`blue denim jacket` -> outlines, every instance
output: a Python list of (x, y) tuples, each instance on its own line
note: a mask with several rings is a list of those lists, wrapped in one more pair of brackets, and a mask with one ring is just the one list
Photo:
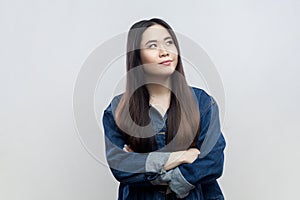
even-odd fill
[[(200, 125), (201, 129), (198, 137), (198, 141), (197, 145), (201, 152), (196, 160), (190, 164), (182, 164), (172, 170), (164, 171), (163, 166), (170, 156), (170, 152), (161, 152), (157, 151), (149, 153), (124, 152), (123, 149), (125, 142), (124, 138), (117, 127), (114, 118), (115, 111), (122, 95), (115, 96), (109, 105), (105, 110), (103, 116), (103, 123), (105, 135), (106, 155), (107, 160), (113, 175), (120, 183), (119, 188), (118, 200), (124, 200), (143, 199), (147, 200), (172, 199), (201, 200), (223, 200), (224, 198), (219, 186), (217, 180), (222, 174), (223, 170), (224, 158), (223, 152), (226, 145), (225, 140), (221, 132), (220, 127), (218, 107), (216, 101), (203, 90), (195, 87), (190, 87), (198, 103), (200, 114)], [(149, 112), (151, 120), (151, 124), (156, 134), (156, 139), (158, 148), (162, 148), (165, 144), (166, 138), (162, 133), (166, 131), (166, 125), (167, 113), (163, 116), (153, 107), (149, 104), (150, 108)]]

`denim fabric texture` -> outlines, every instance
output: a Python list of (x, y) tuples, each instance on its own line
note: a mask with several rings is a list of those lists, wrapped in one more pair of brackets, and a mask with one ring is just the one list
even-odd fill
[[(220, 127), (218, 107), (216, 101), (203, 90), (195, 87), (190, 87), (198, 104), (200, 113), (200, 125), (201, 129), (198, 137), (198, 141), (197, 145), (201, 152), (197, 159), (191, 164), (182, 164), (172, 170), (164, 171), (163, 166), (170, 156), (170, 152), (158, 152), (145, 153), (125, 152), (123, 149), (125, 142), (123, 135), (120, 132), (115, 122), (114, 114), (122, 95), (115, 96), (108, 106), (105, 110), (102, 119), (104, 128), (106, 151), (106, 157), (111, 171), (113, 175), (120, 183), (118, 197), (119, 200), (149, 200), (172, 199), (199, 200), (223, 200), (224, 197), (217, 181), (223, 172), (224, 158), (224, 151), (226, 144), (225, 139), (221, 131)], [(149, 114), (151, 119), (151, 124), (154, 130), (158, 148), (159, 149), (166, 145), (166, 135), (162, 133), (166, 132), (166, 122), (168, 115), (168, 111), (163, 117), (155, 107), (150, 106)]]

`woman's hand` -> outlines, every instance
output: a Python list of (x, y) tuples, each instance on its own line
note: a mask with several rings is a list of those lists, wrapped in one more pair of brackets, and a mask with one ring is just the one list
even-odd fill
[(163, 168), (165, 169), (163, 170), (169, 170), (174, 168), (183, 163), (182, 155), (187, 151), (175, 151), (177, 152), (172, 152), (169, 157), (169, 158), (165, 164)]
[(193, 163), (198, 157), (200, 153), (199, 149), (195, 148), (191, 148), (187, 150), (186, 150), (182, 156), (182, 162), (185, 163)]
[(164, 167), (165, 170), (169, 170), (174, 168), (180, 165), (180, 164), (187, 163), (192, 163), (197, 159), (200, 152), (197, 148), (190, 148), (190, 149), (183, 151), (172, 152), (169, 158), (165, 164)]

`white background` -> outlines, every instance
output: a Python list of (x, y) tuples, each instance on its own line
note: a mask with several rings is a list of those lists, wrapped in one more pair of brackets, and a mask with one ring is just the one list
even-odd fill
[[(72, 98), (75, 82), (82, 65), (91, 52), (105, 41), (118, 34), (127, 31), (132, 24), (138, 20), (159, 17), (165, 20), (177, 31), (191, 38), (205, 50), (216, 66), (222, 80), (225, 92), (225, 116), (222, 128), (227, 141), (225, 168), (223, 176), (219, 181), (227, 200), (294, 199), (299, 197), (298, 182), (300, 175), (300, 152), (297, 147), (300, 139), (298, 127), (300, 108), (297, 104), (300, 100), (299, 64), (300, 42), (299, 34), (300, 1), (294, 0), (264, 0), (246, 1), (242, 0), (188, 1), (161, 1), (155, 0), (144, 2), (136, 0), (122, 1), (37, 1), (10, 1), (0, 0), (0, 87), (1, 95), (0, 120), (0, 200), (53, 200), (82, 200), (117, 199), (117, 183), (107, 168), (92, 157), (83, 146), (76, 131), (72, 107)], [(125, 66), (120, 66), (120, 70), (125, 70)]]

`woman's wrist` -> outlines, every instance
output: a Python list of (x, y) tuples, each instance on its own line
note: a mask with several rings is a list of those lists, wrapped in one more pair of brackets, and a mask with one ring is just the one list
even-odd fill
[(177, 152), (172, 152), (169, 157), (169, 158), (165, 164), (164, 167), (165, 170), (169, 170), (174, 168), (178, 166), (184, 162), (184, 159), (182, 158), (183, 154), (187, 151), (175, 151)]
[(176, 155), (177, 155), (177, 164), (179, 165), (184, 163), (185, 161), (185, 157), (184, 156), (186, 152), (186, 150), (181, 150), (183, 151), (178, 151)]

